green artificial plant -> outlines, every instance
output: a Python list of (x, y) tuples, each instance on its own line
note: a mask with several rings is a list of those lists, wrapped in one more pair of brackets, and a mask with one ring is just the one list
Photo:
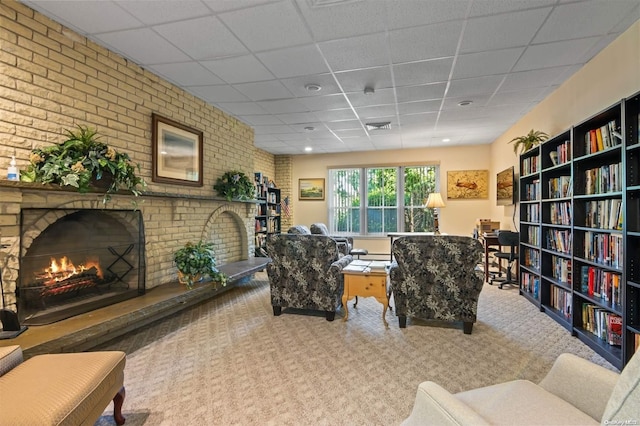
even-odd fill
[(227, 282), (227, 278), (225, 274), (219, 271), (216, 266), (216, 261), (212, 243), (205, 243), (202, 240), (195, 244), (188, 242), (181, 248), (175, 252), (174, 258), (178, 271), (183, 275), (185, 283), (188, 288), (192, 288), (194, 283), (207, 276), (214, 282), (218, 282), (225, 286)]
[(106, 190), (103, 202), (108, 202), (111, 194), (121, 190), (126, 190), (137, 196), (146, 185), (143, 179), (135, 174), (139, 169), (139, 165), (132, 163), (128, 154), (119, 152), (100, 141), (96, 130), (85, 126), (78, 125), (78, 131), (67, 130), (67, 140), (62, 143), (42, 148), (33, 149), (30, 155), (30, 163), (27, 170), (21, 173), (21, 180), (27, 182), (37, 182), (76, 187), (81, 194), (102, 186)]
[(521, 154), (547, 140), (549, 136), (545, 132), (539, 131), (534, 131), (532, 128), (529, 133), (526, 135), (514, 138), (508, 143), (514, 143), (514, 152), (516, 155)]
[(233, 170), (235, 171), (228, 171), (218, 178), (214, 186), (214, 188), (219, 195), (230, 201), (234, 199), (239, 200), (249, 200), (255, 198), (255, 188), (254, 184), (245, 173)]

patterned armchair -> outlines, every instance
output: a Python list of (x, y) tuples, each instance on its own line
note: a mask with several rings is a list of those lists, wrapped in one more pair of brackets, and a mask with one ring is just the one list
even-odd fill
[(476, 267), (483, 259), (483, 247), (479, 241), (470, 237), (444, 236), (407, 236), (396, 239), (391, 250), (395, 259), (390, 268), (390, 280), (400, 327), (406, 327), (406, 318), (411, 317), (449, 321), (462, 321), (464, 334), (471, 334), (473, 325), (476, 320), (478, 298), (483, 285), (483, 275)]
[(337, 241), (339, 250), (342, 255), (346, 255), (350, 253), (353, 247), (353, 237), (338, 236), (334, 236), (330, 235), (327, 226), (323, 223), (313, 223), (310, 228), (310, 233), (318, 235), (324, 235), (332, 237), (333, 239)]
[(283, 308), (307, 309), (325, 311), (327, 321), (334, 321), (336, 309), (341, 305), (344, 283), (342, 269), (352, 261), (352, 255), (338, 256), (338, 249), (336, 241), (329, 237), (318, 235), (290, 234), (277, 234), (269, 237), (266, 243), (268, 253), (273, 260), (267, 267), (271, 293), (271, 301), (275, 317), (280, 315)]

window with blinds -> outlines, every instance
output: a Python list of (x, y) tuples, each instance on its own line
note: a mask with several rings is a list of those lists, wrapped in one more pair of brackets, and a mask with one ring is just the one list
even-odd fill
[(424, 206), (429, 193), (437, 191), (438, 186), (439, 166), (424, 166), (355, 168), (343, 169), (333, 169), (329, 171), (329, 182), (327, 191), (329, 202), (329, 224), (331, 232), (337, 234), (383, 235), (388, 232), (418, 232), (433, 231), (433, 209), (425, 209)]

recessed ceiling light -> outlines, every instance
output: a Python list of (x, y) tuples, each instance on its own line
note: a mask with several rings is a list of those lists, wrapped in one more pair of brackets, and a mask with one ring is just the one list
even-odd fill
[(450, 142), (450, 139), (449, 138), (446, 138), (442, 139), (442, 142)]
[(311, 83), (312, 84), (309, 84), (305, 85), (305, 89), (309, 91), (314, 92), (320, 91), (322, 87), (320, 85)]
[(311, 147), (306, 147), (304, 148), (305, 152), (310, 152), (314, 149)]
[(313, 126), (308, 126), (304, 127), (304, 130), (308, 132), (311, 132), (315, 130), (315, 127)]
[(460, 102), (459, 101), (458, 106), (467, 106), (472, 104), (474, 102), (470, 100), (465, 100)]

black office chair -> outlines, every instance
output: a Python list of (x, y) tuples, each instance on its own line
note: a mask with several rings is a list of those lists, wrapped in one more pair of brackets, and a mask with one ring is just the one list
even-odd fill
[(509, 252), (497, 252), (493, 255), (499, 260), (505, 259), (508, 263), (505, 277), (492, 277), (489, 284), (493, 285), (494, 282), (499, 283), (499, 288), (502, 289), (504, 285), (508, 284), (513, 285), (519, 285), (519, 281), (513, 277), (512, 269), (513, 265), (518, 259), (519, 234), (517, 232), (509, 231), (498, 231), (498, 241), (501, 246), (509, 246)]

